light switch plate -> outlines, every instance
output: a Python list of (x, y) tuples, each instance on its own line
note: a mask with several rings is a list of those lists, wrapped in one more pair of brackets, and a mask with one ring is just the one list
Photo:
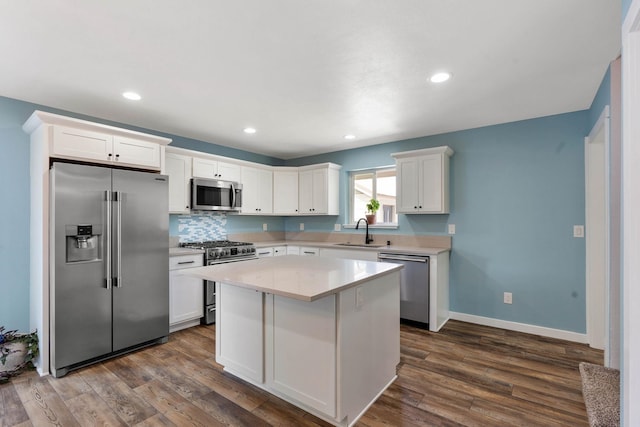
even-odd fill
[(512, 293), (510, 292), (504, 292), (503, 301), (506, 304), (512, 304)]
[(584, 226), (582, 225), (574, 225), (573, 228), (573, 237), (580, 238), (584, 238)]
[(267, 231), (268, 229), (268, 225), (267, 223), (263, 223), (262, 227), (263, 231)]
[(341, 231), (341, 225), (339, 224), (334, 224), (334, 231)]
[(454, 235), (456, 232), (456, 228), (455, 224), (448, 224), (448, 234)]
[(304, 231), (304, 223), (300, 223), (299, 228), (300, 231)]

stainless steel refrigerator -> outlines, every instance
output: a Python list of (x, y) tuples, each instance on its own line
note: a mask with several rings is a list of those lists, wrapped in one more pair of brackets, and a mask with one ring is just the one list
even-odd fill
[(51, 365), (53, 374), (57, 377), (65, 375), (70, 370), (153, 342), (166, 342), (169, 332), (168, 237), (168, 178), (163, 175), (129, 170), (56, 162), (51, 167), (50, 277)]

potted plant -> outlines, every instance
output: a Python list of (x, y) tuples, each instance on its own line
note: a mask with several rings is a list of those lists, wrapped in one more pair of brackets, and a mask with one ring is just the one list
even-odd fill
[(26, 334), (19, 334), (16, 330), (6, 331), (4, 327), (0, 325), (0, 384), (8, 381), (10, 377), (14, 376), (20, 373), (23, 369), (32, 367), (32, 360), (38, 356), (38, 339), (37, 332)]
[(370, 224), (375, 224), (376, 220), (376, 213), (380, 207), (380, 205), (379, 201), (374, 198), (372, 198), (366, 205), (367, 211), (366, 215), (367, 221)]

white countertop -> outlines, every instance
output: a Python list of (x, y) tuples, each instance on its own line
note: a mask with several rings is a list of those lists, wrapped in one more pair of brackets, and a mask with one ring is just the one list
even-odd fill
[(387, 274), (402, 268), (402, 265), (396, 264), (333, 258), (287, 255), (289, 256), (269, 257), (246, 261), (215, 265), (181, 270), (180, 274), (191, 275), (207, 280), (231, 284), (255, 290), (305, 301), (312, 301)]
[[(418, 247), (413, 246), (387, 245), (380, 246), (376, 245), (368, 246), (351, 246), (341, 245), (336, 242), (302, 241), (286, 240), (288, 241), (271, 241), (255, 242), (254, 245), (258, 248), (281, 246), (289, 246), (310, 247), (349, 250), (354, 250), (374, 252), (396, 253), (424, 255), (437, 255), (444, 252), (448, 252), (452, 249), (446, 248)], [(360, 242), (351, 242), (355, 244)]]

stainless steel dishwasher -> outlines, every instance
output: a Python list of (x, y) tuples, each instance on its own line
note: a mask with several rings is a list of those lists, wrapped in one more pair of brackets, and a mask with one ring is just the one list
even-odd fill
[(379, 262), (384, 262), (401, 264), (405, 267), (401, 270), (400, 299), (400, 318), (406, 320), (423, 324), (420, 326), (427, 326), (429, 321), (429, 257), (422, 255), (387, 253), (379, 253), (378, 258)]

